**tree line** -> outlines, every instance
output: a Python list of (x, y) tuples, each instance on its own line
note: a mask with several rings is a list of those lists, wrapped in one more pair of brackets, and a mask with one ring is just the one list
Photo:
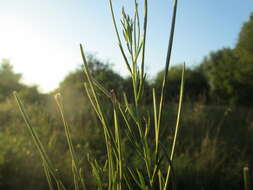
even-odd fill
[[(252, 117), (253, 73), (253, 13), (249, 20), (245, 22), (239, 35), (235, 48), (225, 48), (209, 53), (197, 67), (191, 68), (186, 68), (185, 77), (185, 101), (193, 102), (193, 104), (184, 104), (183, 115), (181, 125), (182, 130), (179, 140), (177, 156), (174, 163), (178, 181), (180, 185), (179, 189), (184, 189), (190, 187), (197, 189), (205, 187), (205, 189), (241, 189), (241, 168), (248, 164), (252, 165), (252, 149), (250, 145), (253, 143)], [(55, 90), (47, 94), (40, 93), (37, 86), (28, 86), (22, 83), (22, 75), (14, 72), (13, 68), (8, 60), (2, 60), (0, 67), (0, 135), (1, 139), (0, 146), (0, 189), (35, 189), (44, 189), (48, 187), (44, 182), (44, 177), (38, 154), (31, 140), (28, 132), (24, 126), (24, 122), (12, 95), (12, 91), (17, 91), (24, 102), (33, 123), (54, 162), (62, 169), (64, 178), (67, 184), (73, 181), (68, 164), (70, 160), (61, 121), (52, 95), (58, 92), (62, 93), (66, 115), (70, 125), (75, 147), (82, 158), (89, 153), (103, 161), (105, 153), (105, 146), (101, 140), (103, 135), (98, 125), (98, 121), (91, 107), (84, 89), (85, 76), (81, 66), (67, 75)], [(92, 76), (119, 99), (118, 91), (125, 91), (129, 100), (133, 99), (131, 89), (131, 79), (123, 77), (113, 71), (109, 65), (90, 55), (88, 62)], [(168, 79), (168, 89), (166, 89), (166, 102), (171, 104), (166, 104), (165, 118), (162, 122), (162, 141), (169, 144), (172, 135), (171, 131), (175, 123), (177, 108), (172, 102), (178, 99), (182, 67), (178, 65), (170, 68)], [(144, 101), (148, 104), (144, 109), (152, 109), (152, 88), (160, 89), (164, 71), (160, 71), (152, 80), (145, 81)], [(249, 106), (251, 108), (227, 109), (227, 105)], [(105, 105), (106, 113), (111, 116), (110, 105)], [(83, 159), (80, 165), (87, 166), (87, 160)], [(205, 107), (202, 103), (210, 105)]]
[[(209, 55), (205, 56), (199, 65), (195, 67), (186, 67), (185, 86), (185, 95), (186, 99), (192, 102), (201, 101), (207, 104), (226, 105), (234, 105), (251, 106), (253, 103), (253, 27), (253, 14), (251, 14), (249, 20), (244, 23), (239, 34), (237, 42), (234, 48), (224, 48), (210, 53)], [(106, 86), (108, 90), (123, 91), (128, 92), (132, 84), (130, 78), (123, 78), (112, 70), (109, 65), (105, 64), (91, 56), (89, 61), (91, 69), (95, 78)], [(179, 93), (182, 68), (180, 65), (170, 67), (168, 78), (168, 87), (166, 90), (166, 97), (167, 101), (177, 100)], [(145, 100), (148, 104), (152, 102), (151, 89), (155, 87), (158, 91), (161, 87), (164, 71), (161, 71), (151, 80), (146, 81), (144, 94)], [(71, 84), (76, 83), (83, 88), (82, 81), (84, 81), (82, 68), (80, 68), (68, 75), (60, 85), (60, 89)]]
[[(204, 57), (200, 64), (195, 67), (187, 67), (185, 79), (185, 95), (186, 99), (192, 102), (198, 101), (202, 101), (208, 104), (229, 105), (239, 105), (248, 106), (253, 104), (253, 18), (253, 13), (248, 20), (244, 23), (238, 37), (237, 43), (234, 48), (225, 48), (215, 51)], [(13, 69), (8, 60), (2, 60), (0, 67), (0, 102), (4, 101), (13, 90), (22, 91), (22, 95), (30, 102), (40, 102), (43, 95), (38, 91), (37, 86), (29, 87), (21, 83), (21, 74), (14, 73)], [(89, 65), (94, 76), (100, 82), (109, 90), (129, 92), (132, 84), (130, 78), (124, 78), (112, 70), (109, 64), (104, 63), (93, 56), (89, 56)], [(83, 83), (85, 80), (82, 67), (78, 67), (75, 71), (68, 74), (55, 91), (61, 91), (68, 96), (75, 95), (83, 93)], [(181, 65), (171, 66), (167, 80), (169, 85), (166, 91), (166, 95), (167, 101), (171, 101), (176, 100), (179, 94), (180, 81), (181, 77)], [(151, 89), (156, 88), (159, 92), (164, 72), (162, 69), (152, 80), (146, 80), (144, 95), (146, 103), (152, 103)], [(132, 92), (127, 95), (131, 96)]]

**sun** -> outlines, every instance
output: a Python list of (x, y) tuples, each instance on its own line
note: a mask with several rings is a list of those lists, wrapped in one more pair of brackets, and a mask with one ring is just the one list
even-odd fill
[(53, 43), (51, 43), (47, 34), (22, 20), (18, 20), (17, 18), (4, 17), (0, 17), (1, 28), (0, 35), (0, 59), (8, 59), (14, 67), (14, 71), (23, 74), (23, 82), (30, 85), (40, 85), (43, 91), (48, 91), (54, 89), (57, 85), (60, 79), (61, 75), (61, 71), (59, 68), (57, 73), (57, 64), (53, 65), (58, 61), (63, 61), (58, 59), (59, 55), (60, 54), (54, 51), (60, 48), (55, 47)]

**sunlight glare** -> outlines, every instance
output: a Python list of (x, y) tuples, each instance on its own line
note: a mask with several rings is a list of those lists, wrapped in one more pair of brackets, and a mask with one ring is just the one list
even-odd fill
[(14, 67), (14, 71), (17, 72), (22, 73), (24, 82), (30, 85), (40, 84), (41, 90), (44, 91), (48, 91), (53, 89), (57, 87), (57, 83), (62, 79), (62, 73), (65, 72), (63, 68), (59, 68), (56, 63), (64, 63), (64, 58), (61, 58), (61, 48), (49, 41), (48, 35), (32, 27), (21, 21), (16, 18), (12, 19), (8, 17), (9, 18), (0, 18), (1, 27), (0, 36), (0, 59), (9, 59), (11, 63)]

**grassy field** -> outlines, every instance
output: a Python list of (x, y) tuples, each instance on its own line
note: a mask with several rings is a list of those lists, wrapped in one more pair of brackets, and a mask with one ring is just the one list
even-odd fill
[[(187, 92), (184, 87), (191, 90), (191, 84), (187, 82), (185, 64), (173, 70), (179, 84), (175, 83), (178, 92), (170, 102), (167, 92), (169, 67), (176, 19), (177, 1), (174, 1), (167, 55), (164, 71), (160, 76), (160, 82), (157, 86), (148, 84), (145, 72), (145, 50), (148, 16), (148, 1), (144, 0), (143, 20), (140, 20), (138, 4), (135, 0), (134, 16), (130, 17), (123, 9), (121, 23), (122, 37), (119, 32), (111, 0), (108, 1), (112, 17), (113, 24), (120, 49), (130, 76), (128, 80), (124, 80), (106, 67), (100, 65), (96, 62), (92, 65), (86, 57), (84, 48), (80, 45), (81, 54), (84, 65), (84, 73), (79, 70), (76, 74), (67, 76), (58, 89), (50, 94), (42, 94), (38, 92), (37, 88), (27, 87), (19, 82), (20, 76), (11, 72), (11, 67), (5, 64), (10, 76), (14, 77), (17, 83), (13, 97), (9, 96), (11, 89), (7, 88), (5, 96), (1, 96), (0, 111), (0, 189), (10, 190), (27, 189), (43, 189), (58, 190), (73, 189), (77, 190), (96, 189), (120, 190), (129, 189), (151, 190), (156, 189), (164, 190), (169, 189), (238, 190), (243, 188), (243, 177), (249, 181), (252, 177), (246, 175), (246, 166), (251, 173), (253, 154), (252, 148), (253, 138), (253, 111), (250, 106), (244, 107), (236, 103), (236, 98), (228, 104), (217, 104), (213, 101), (200, 101), (194, 91), (194, 102), (187, 98)], [(98, 72), (93, 69), (97, 66), (103, 68)], [(107, 79), (103, 79), (103, 73), (107, 73)], [(85, 76), (84, 81), (80, 79), (80, 74)], [(129, 88), (125, 88), (127, 83)]]
[[(242, 171), (243, 167), (252, 165), (252, 150), (253, 132), (252, 123), (253, 113), (252, 109), (239, 107), (229, 111), (227, 107), (202, 105), (201, 103), (189, 104), (185, 103), (183, 108), (181, 128), (177, 145), (178, 145), (173, 163), (176, 177), (176, 182), (178, 189), (242, 189), (243, 185)], [(0, 184), (1, 189), (47, 189), (48, 185), (44, 176), (42, 164), (40, 160), (39, 153), (33, 143), (13, 99), (1, 105), (1, 125)], [(62, 124), (59, 119), (60, 118), (55, 105), (55, 110), (51, 110), (50, 106), (30, 105), (26, 107), (32, 119), (32, 123), (54, 164), (60, 171), (60, 175), (67, 187), (73, 187), (71, 167), (71, 159)], [(76, 120), (71, 125), (71, 133), (75, 150), (79, 159), (79, 163), (84, 169), (84, 174), (89, 188), (93, 187), (97, 184), (93, 179), (89, 162), (87, 159), (87, 153), (92, 158), (98, 158), (98, 163), (103, 163), (106, 159), (106, 149), (103, 138), (103, 133), (99, 125), (95, 113), (86, 107), (84, 110), (81, 104), (79, 107), (74, 107), (81, 112), (72, 112), (70, 107), (66, 108), (67, 116), (69, 121)], [(165, 106), (164, 118), (161, 127), (161, 140), (166, 148), (170, 149), (173, 135), (173, 129), (175, 125), (176, 106), (172, 104)], [(131, 144), (129, 146), (128, 152), (130, 161), (140, 166), (143, 162), (135, 155), (135, 151), (131, 149)], [(79, 115), (86, 115), (83, 119)]]

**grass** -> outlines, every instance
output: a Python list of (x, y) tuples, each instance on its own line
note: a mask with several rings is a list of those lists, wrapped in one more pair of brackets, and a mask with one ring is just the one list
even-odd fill
[(243, 169), (243, 173), (244, 185), (244, 189), (246, 190), (250, 190), (251, 188), (250, 180), (249, 173), (249, 168), (248, 167), (244, 167)]
[[(92, 158), (88, 155), (89, 166), (93, 177), (96, 182), (96, 189), (120, 190), (123, 189), (139, 189), (146, 190), (157, 189), (164, 190), (168, 189), (170, 184), (175, 189), (175, 174), (173, 168), (173, 161), (175, 153), (180, 123), (183, 97), (184, 75), (185, 66), (182, 70), (182, 74), (176, 124), (174, 131), (171, 151), (167, 150), (161, 141), (161, 122), (164, 116), (164, 99), (169, 66), (172, 49), (176, 18), (177, 6), (177, 0), (174, 1), (172, 22), (165, 68), (165, 73), (161, 87), (161, 93), (158, 98), (155, 88), (152, 90), (153, 98), (153, 108), (152, 113), (142, 111), (145, 105), (142, 101), (146, 76), (144, 68), (145, 64), (145, 57), (146, 39), (148, 20), (148, 0), (144, 0), (144, 11), (143, 22), (140, 18), (138, 2), (134, 2), (135, 11), (132, 18), (122, 8), (122, 16), (121, 23), (122, 25), (123, 41), (117, 25), (113, 7), (112, 0), (109, 0), (109, 5), (116, 34), (120, 50), (132, 80), (132, 87), (133, 99), (129, 99), (125, 93), (117, 96), (115, 92), (104, 88), (102, 84), (95, 80), (90, 71), (82, 45), (80, 45), (81, 54), (84, 64), (84, 69), (86, 80), (84, 86), (88, 97), (95, 113), (100, 122), (104, 137), (104, 142), (106, 146), (106, 157), (105, 161), (101, 163), (98, 158)], [(48, 155), (39, 137), (33, 127), (18, 94), (13, 92), (23, 117), (33, 140), (40, 154), (44, 170), (50, 190), (56, 189), (61, 190), (66, 189), (63, 182), (59, 176), (58, 171), (50, 160)], [(84, 169), (80, 167), (79, 162), (72, 140), (70, 132), (70, 128), (65, 115), (61, 95), (57, 94), (55, 98), (63, 123), (67, 143), (70, 151), (74, 188), (76, 190), (83, 190), (87, 189), (83, 171)], [(112, 113), (108, 116), (100, 98), (106, 99), (112, 108)], [(128, 153), (129, 147), (138, 160), (143, 164), (137, 164), (130, 159)], [(143, 31), (140, 29), (143, 23)]]

